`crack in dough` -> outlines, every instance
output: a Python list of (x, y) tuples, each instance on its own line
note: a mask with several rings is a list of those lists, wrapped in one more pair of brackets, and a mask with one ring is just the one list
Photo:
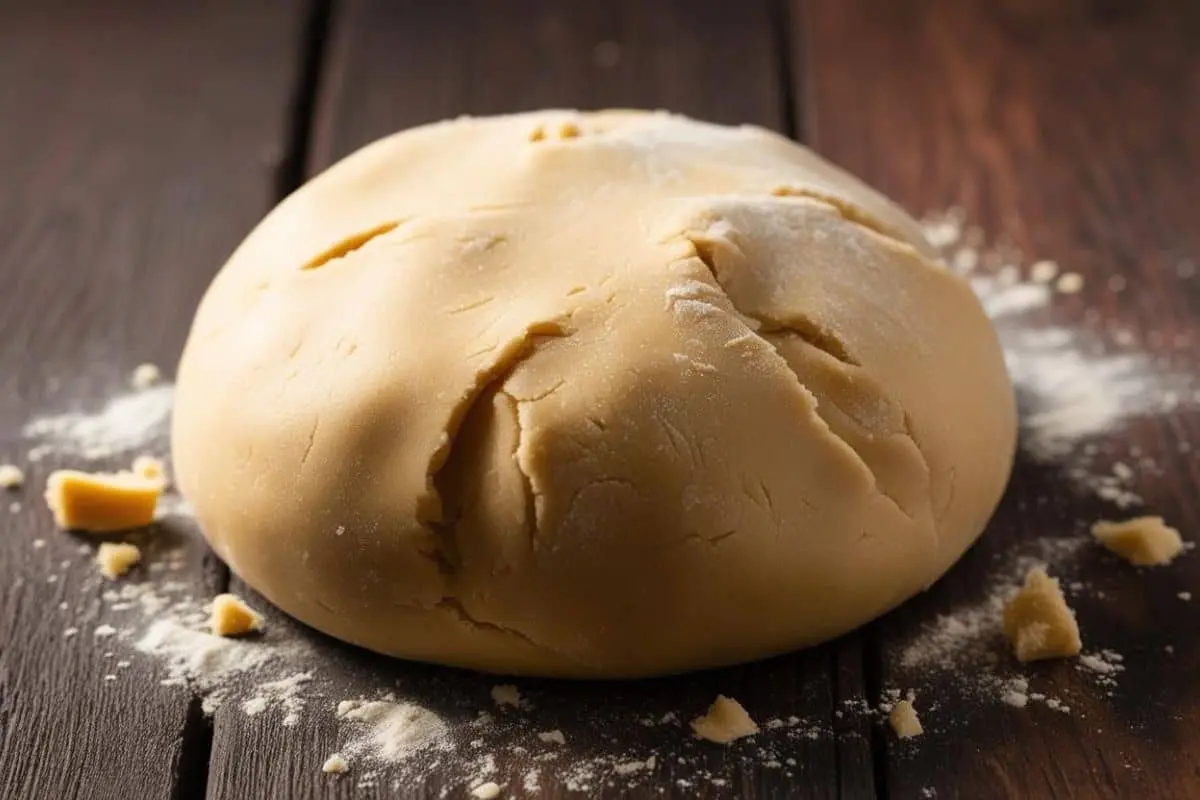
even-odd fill
[(460, 498), (449, 496), (444, 473), (448, 465), (452, 463), (455, 447), (465, 420), (476, 408), (481, 398), (491, 396), (491, 389), (506, 395), (501, 388), (515, 369), (536, 352), (539, 342), (554, 338), (564, 338), (571, 335), (558, 319), (532, 323), (526, 326), (522, 335), (507, 343), (501, 350), (499, 357), (489, 368), (478, 373), (475, 383), (453, 410), (447, 424), (443, 446), (431, 455), (427, 471), (428, 512), (424, 518), (418, 520), (432, 531), (435, 542), (435, 557), (447, 580), (452, 580), (462, 567), (462, 559), (457, 540), (457, 524), (462, 512)]
[(459, 598), (448, 596), (434, 604), (433, 608), (450, 614), (460, 623), (482, 631), (513, 637), (529, 647), (541, 651), (590, 671), (594, 671), (594, 665), (588, 664), (561, 650), (537, 641), (526, 633), (516, 628), (480, 619), (468, 611)]
[(327, 248), (304, 264), (300, 270), (311, 270), (320, 268), (332, 261), (342, 259), (354, 252), (359, 250), (375, 239), (390, 233), (406, 221), (402, 219), (382, 223), (346, 237)]
[[(696, 248), (693, 258), (701, 262), (708, 271), (717, 287), (736, 314), (764, 326), (750, 333), (763, 341), (788, 365), (788, 369), (795, 379), (797, 387), (810, 398), (817, 418), (831, 437), (841, 442), (855, 457), (861, 466), (871, 477), (877, 492), (894, 506), (899, 513), (911, 520), (917, 519), (913, 511), (892, 494), (882, 485), (874, 468), (856, 447), (831, 426), (819, 410), (821, 403), (792, 365), (779, 351), (778, 343), (772, 337), (781, 335), (794, 336), (816, 350), (848, 367), (865, 371), (835, 335), (822, 329), (809, 319), (789, 324), (748, 314), (738, 307), (723, 285), (714, 263), (711, 249), (704, 248), (686, 232), (682, 236)], [(919, 453), (920, 447), (909, 431), (908, 436)], [(922, 465), (928, 473), (928, 467), (922, 454)], [(724, 313), (723, 309), (712, 305), (714, 311)]]

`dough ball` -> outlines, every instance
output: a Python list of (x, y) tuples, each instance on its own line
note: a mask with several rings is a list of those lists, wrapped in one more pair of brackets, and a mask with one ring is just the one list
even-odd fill
[(173, 437), (178, 480), (214, 549), (245, 581), (286, 612), (333, 637), (395, 656), (506, 673), (561, 676), (644, 676), (736, 663), (836, 637), (882, 613), (935, 581), (981, 533), (1006, 483), (1016, 438), (1013, 395), (996, 336), (968, 286), (940, 263), (913, 220), (878, 193), (789, 140), (755, 127), (719, 127), (661, 113), (548, 111), (504, 117), (454, 120), (396, 134), (352, 154), (281, 203), (243, 243), (214, 281), (198, 311), (179, 369)]

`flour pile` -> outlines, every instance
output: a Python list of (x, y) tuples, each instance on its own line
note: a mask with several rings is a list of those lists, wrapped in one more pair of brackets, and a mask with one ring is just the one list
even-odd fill
[(131, 454), (155, 445), (165, 449), (174, 393), (173, 384), (161, 384), (119, 395), (111, 399), (101, 408), (92, 412), (74, 410), (59, 414), (39, 417), (28, 422), (22, 430), (23, 437), (41, 442), (28, 453), (29, 461), (37, 461), (48, 454), (92, 460)]

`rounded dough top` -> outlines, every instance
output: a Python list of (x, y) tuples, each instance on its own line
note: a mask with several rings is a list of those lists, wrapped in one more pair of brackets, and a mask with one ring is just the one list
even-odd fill
[(720, 127), (657, 112), (548, 112), (444, 122), (390, 136), (346, 158), (280, 204), (235, 252), (202, 301), (179, 368), (173, 440), (177, 479), (214, 548), (248, 584), (297, 619), (344, 640), (393, 655), (500, 672), (568, 676), (639, 676), (721, 665), (774, 654), (836, 636), (880, 614), (936, 580), (981, 532), (1007, 481), (1015, 440), (1014, 399), (996, 336), (968, 286), (939, 263), (914, 221), (888, 200), (804, 148), (760, 128)]

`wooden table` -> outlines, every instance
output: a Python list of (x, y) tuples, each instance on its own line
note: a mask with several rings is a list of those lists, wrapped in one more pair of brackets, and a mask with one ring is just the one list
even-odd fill
[[(129, 642), (100, 643), (92, 629), (104, 620), (103, 589), (81, 539), (55, 531), (37, 495), (50, 469), (79, 461), (53, 454), (31, 463), (22, 427), (30, 417), (74, 407), (93, 409), (124, 390), (136, 363), (174, 364), (195, 304), (215, 270), (261, 215), (313, 173), (381, 134), (443, 117), (549, 107), (662, 107), (715, 121), (754, 123), (786, 132), (867, 179), (918, 214), (958, 205), (968, 220), (1034, 258), (1053, 259), (1086, 278), (1082, 291), (1034, 312), (1038, 320), (1089, 332), (1099, 353), (1131, 350), (1196, 385), (1200, 284), (1192, 259), (1200, 259), (1200, 5), (1182, 0), (870, 0), (716, 1), (381, 0), (170, 3), (52, 0), (0, 5), (0, 458), (26, 467), (29, 484), (0, 508), (0, 796), (7, 798), (439, 797), (468, 793), (463, 754), (409, 773), (323, 775), (320, 765), (344, 740), (331, 703), (392, 687), (462, 724), (489, 703), (492, 678), (391, 661), (345, 647), (269, 613), (269, 625), (308, 643), (324, 683), (296, 728), (226, 703), (211, 717), (188, 686), (161, 686), (162, 665), (133, 652), (116, 680), (102, 680)], [(985, 537), (942, 582), (885, 618), (825, 646), (758, 664), (669, 680), (613, 685), (519, 681), (533, 708), (492, 712), (509, 722), (487, 740), (505, 796), (568, 796), (573, 759), (657, 755), (652, 767), (615, 777), (607, 766), (577, 796), (1200, 798), (1200, 596), (1189, 605), (1179, 593), (1200, 592), (1200, 558), (1193, 552), (1161, 571), (1135, 570), (1096, 548), (1086, 549), (1062, 574), (1087, 586), (1071, 594), (1088, 645), (1125, 655), (1115, 689), (1063, 660), (1025, 669), (1029, 682), (1071, 706), (1067, 714), (1035, 702), (1023, 708), (962, 695), (952, 669), (925, 675), (907, 668), (899, 654), (943, 615), (977, 602), (1000, 566), (1047, 536), (1082, 536), (1089, 520), (1123, 513), (1070, 481), (1061, 466), (1021, 456), (1003, 506)], [(1197, 539), (1200, 529), (1200, 403), (1184, 391), (1173, 409), (1140, 415), (1092, 442), (1102, 456), (1150, 459), (1133, 480), (1146, 506)], [(680, 725), (638, 725), (639, 718), (698, 714), (718, 692), (737, 697), (757, 719), (801, 717), (812, 736), (786, 724), (730, 749), (691, 742)], [(229, 589), (253, 597), (178, 519), (157, 534), (183, 554), (173, 577), (198, 599)], [(901, 743), (863, 705), (877, 706), (887, 689), (916, 689), (927, 732)], [(568, 742), (556, 761), (534, 761), (533, 732), (558, 728)], [(523, 774), (540, 763), (538, 790), (524, 788)], [(139, 569), (132, 583), (161, 579)]]

